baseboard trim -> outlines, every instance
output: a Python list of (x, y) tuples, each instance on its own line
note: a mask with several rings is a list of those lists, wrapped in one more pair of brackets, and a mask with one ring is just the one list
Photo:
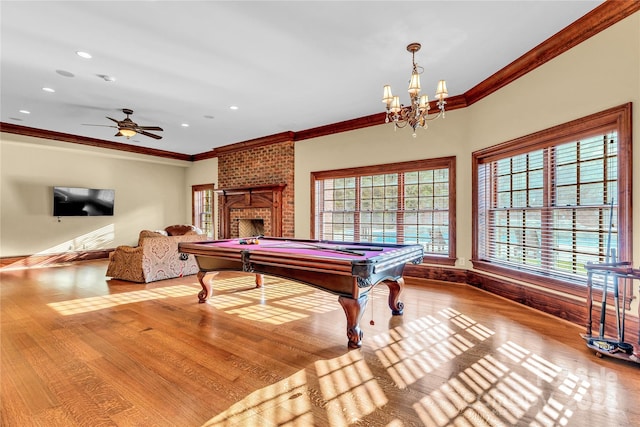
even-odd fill
[[(588, 311), (586, 305), (586, 289), (584, 299), (569, 295), (561, 295), (531, 286), (525, 283), (518, 283), (502, 278), (476, 271), (442, 267), (437, 267), (422, 265), (407, 265), (405, 269), (405, 277), (467, 284), (542, 312), (586, 328)], [(627, 312), (625, 323), (625, 342), (640, 344), (640, 325), (638, 317), (635, 313)], [(595, 336), (598, 332), (597, 322), (600, 317), (600, 305), (595, 303), (592, 309), (592, 332)], [(616, 337), (615, 322), (609, 321), (604, 333), (609, 337)], [(608, 319), (613, 319), (613, 312), (607, 312)]]

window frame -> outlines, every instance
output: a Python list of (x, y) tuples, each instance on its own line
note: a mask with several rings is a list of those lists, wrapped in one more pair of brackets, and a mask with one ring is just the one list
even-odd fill
[[(570, 281), (512, 268), (479, 258), (480, 247), (479, 226), (479, 165), (550, 147), (556, 146), (615, 128), (617, 134), (618, 143), (617, 208), (618, 240), (617, 255), (620, 262), (633, 260), (632, 247), (632, 165), (631, 102), (622, 105), (519, 138), (477, 151), (472, 153), (472, 262), (475, 269), (522, 281), (545, 288), (578, 296), (583, 296), (586, 288), (586, 276), (583, 282)], [(633, 287), (628, 287), (629, 298)], [(543, 191), (549, 191), (546, 186)]]
[[(215, 192), (215, 184), (201, 184), (197, 185), (192, 185), (192, 224), (202, 229), (203, 232), (209, 237), (213, 239), (215, 238)], [(209, 234), (206, 229), (202, 227), (201, 222), (198, 216), (203, 212), (197, 211), (197, 205), (196, 201), (198, 192), (211, 191), (211, 209), (210, 213), (211, 217), (211, 229)]]
[[(443, 256), (437, 255), (425, 254), (422, 263), (446, 265), (454, 265), (456, 261), (456, 199), (456, 156), (446, 157), (368, 166), (321, 171), (310, 172), (311, 191), (310, 234), (312, 238), (316, 238), (315, 210), (316, 202), (316, 184), (318, 180), (346, 178), (394, 173), (403, 173), (434, 169), (448, 169), (448, 188), (449, 192), (448, 201), (448, 214), (449, 246), (448, 254)], [(399, 194), (403, 194), (402, 188), (399, 188)]]

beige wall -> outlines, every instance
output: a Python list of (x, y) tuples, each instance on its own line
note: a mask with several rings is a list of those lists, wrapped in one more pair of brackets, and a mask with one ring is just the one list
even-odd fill
[[(405, 129), (394, 132), (392, 125), (384, 125), (296, 143), (296, 237), (305, 238), (310, 237), (310, 173), (316, 171), (453, 155), (457, 156), (457, 244), (458, 266), (471, 267), (467, 261), (471, 254), (471, 153), (475, 150), (497, 144), (629, 102), (634, 104), (633, 125), (638, 143), (637, 131), (640, 127), (640, 11), (535, 70), (470, 107), (448, 113), (445, 120), (436, 120), (427, 131), (419, 132), (417, 138), (412, 138), (410, 130)], [(638, 200), (640, 171), (637, 167), (634, 171), (634, 200)], [(633, 229), (640, 230), (640, 215), (634, 215)], [(640, 233), (636, 232), (633, 241), (635, 249), (640, 247)], [(640, 250), (634, 253), (634, 265), (640, 264)], [(640, 149), (635, 149), (634, 164), (639, 164)]]
[[(185, 170), (191, 166), (190, 162), (171, 160), (73, 144), (3, 133), (0, 140), (0, 162), (1, 174), (0, 197), (0, 257), (112, 248), (122, 244), (136, 244), (140, 229), (159, 229), (171, 224), (184, 223), (187, 219), (184, 208), (187, 203), (187, 194), (185, 190)], [(62, 217), (60, 221), (52, 215), (52, 186), (68, 186), (115, 189), (115, 215), (111, 217)]]

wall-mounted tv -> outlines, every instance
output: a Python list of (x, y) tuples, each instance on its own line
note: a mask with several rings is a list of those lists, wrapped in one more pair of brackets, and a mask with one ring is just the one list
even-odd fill
[(114, 212), (115, 189), (97, 189), (70, 187), (53, 187), (53, 216), (112, 216)]

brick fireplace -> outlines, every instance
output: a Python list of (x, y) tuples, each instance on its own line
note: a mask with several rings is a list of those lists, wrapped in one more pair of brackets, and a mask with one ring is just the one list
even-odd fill
[[(268, 137), (217, 148), (219, 188), (217, 192), (218, 196), (218, 234), (220, 238), (251, 237), (241, 235), (240, 224), (253, 221), (262, 223), (264, 236), (283, 237), (294, 237), (294, 150), (293, 133), (286, 132)], [(258, 234), (255, 230), (248, 232)]]

